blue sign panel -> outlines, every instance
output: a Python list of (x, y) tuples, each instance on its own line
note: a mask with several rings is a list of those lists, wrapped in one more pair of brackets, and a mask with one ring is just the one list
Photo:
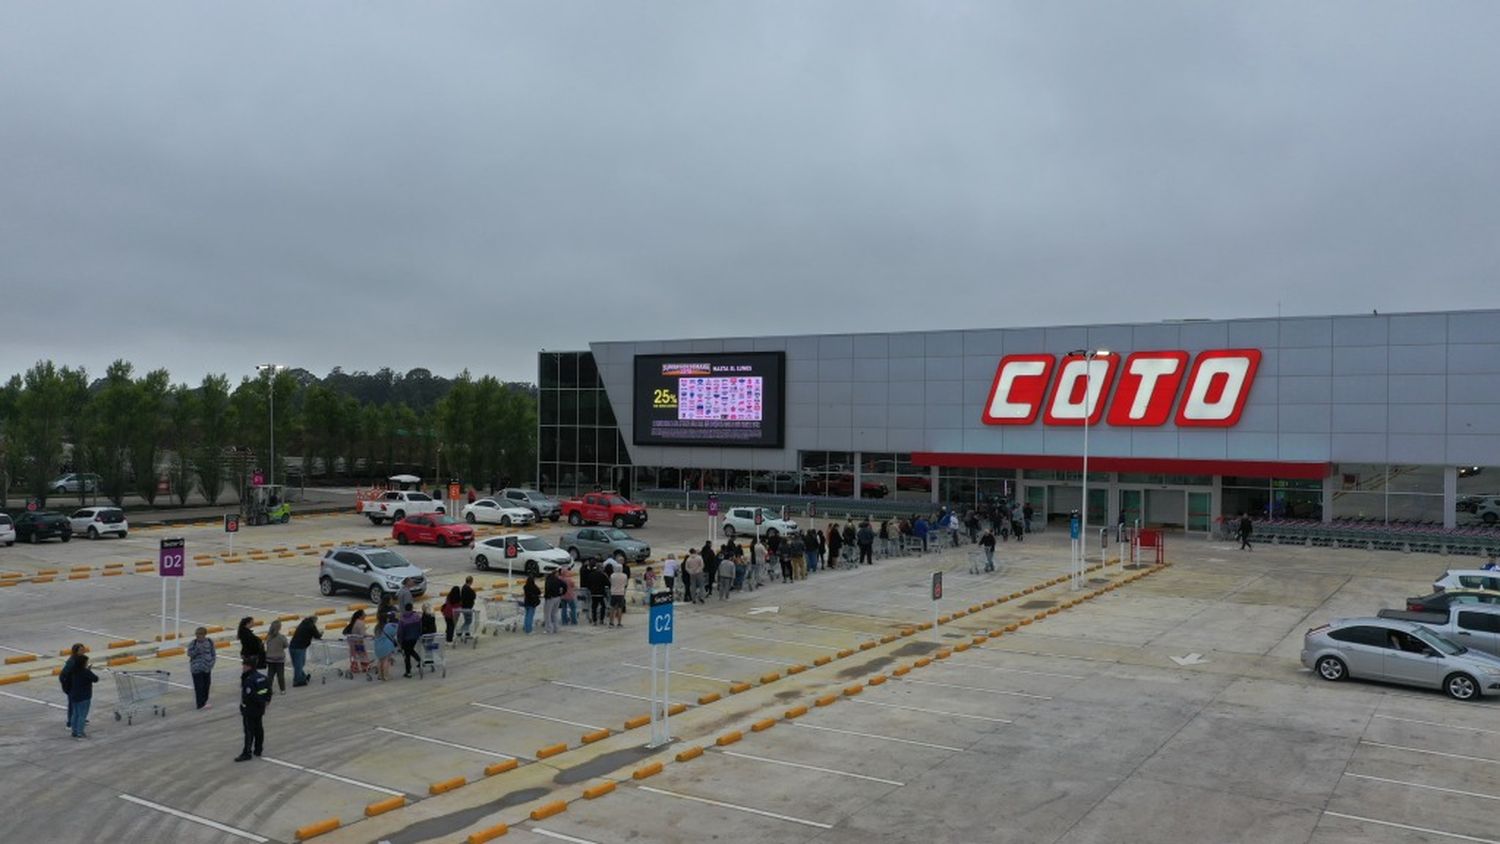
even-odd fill
[(648, 643), (654, 645), (671, 644), (673, 640), (673, 628), (674, 608), (671, 592), (659, 592), (651, 595), (648, 619)]
[(1075, 515), (1070, 519), (1070, 538), (1075, 540), (1080, 538), (1080, 534), (1081, 530), (1079, 517)]

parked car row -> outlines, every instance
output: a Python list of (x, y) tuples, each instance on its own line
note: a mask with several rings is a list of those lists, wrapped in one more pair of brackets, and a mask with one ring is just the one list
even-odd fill
[(1406, 610), (1381, 609), (1375, 617), (1338, 619), (1306, 631), (1301, 657), (1302, 664), (1329, 682), (1358, 678), (1443, 690), (1452, 698), (1465, 701), (1500, 693), (1500, 571), (1486, 570), (1449, 571), (1435, 581), (1433, 594), (1406, 599)]
[(128, 535), (129, 523), (121, 508), (109, 506), (80, 508), (68, 516), (56, 512), (40, 510), (22, 512), (14, 516), (0, 512), (0, 544), (9, 547), (19, 541), (33, 543), (51, 539), (67, 542), (76, 534), (95, 540), (108, 536), (123, 538)]

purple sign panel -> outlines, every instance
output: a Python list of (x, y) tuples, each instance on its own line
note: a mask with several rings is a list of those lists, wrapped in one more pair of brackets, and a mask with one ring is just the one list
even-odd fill
[(185, 573), (185, 540), (181, 538), (163, 538), (160, 543), (158, 566), (159, 577), (183, 577)]

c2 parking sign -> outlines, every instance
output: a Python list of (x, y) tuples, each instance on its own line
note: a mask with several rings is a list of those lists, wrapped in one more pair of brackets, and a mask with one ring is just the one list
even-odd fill
[(651, 595), (648, 618), (648, 643), (652, 645), (673, 644), (673, 634), (674, 606), (671, 592), (658, 592)]

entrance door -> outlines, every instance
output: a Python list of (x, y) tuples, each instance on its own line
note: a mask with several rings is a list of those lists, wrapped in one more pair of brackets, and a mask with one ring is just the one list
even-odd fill
[(1030, 504), (1033, 509), (1033, 524), (1046, 524), (1048, 517), (1048, 486), (1043, 484), (1026, 485), (1025, 492), (1025, 502)]
[(1103, 486), (1096, 484), (1091, 484), (1088, 490), (1088, 523), (1092, 526), (1108, 526), (1108, 490), (1107, 485)]
[(1146, 493), (1146, 514), (1145, 523), (1155, 526), (1171, 528), (1184, 528), (1186, 523), (1186, 492), (1181, 489), (1148, 489)]
[(1187, 507), (1186, 530), (1190, 532), (1200, 532), (1206, 534), (1210, 532), (1212, 523), (1212, 491), (1188, 491), (1187, 496)]
[(1144, 519), (1143, 506), (1144, 490), (1140, 488), (1126, 488), (1122, 487), (1119, 492), (1121, 513), (1127, 527), (1134, 528), (1138, 520)]

